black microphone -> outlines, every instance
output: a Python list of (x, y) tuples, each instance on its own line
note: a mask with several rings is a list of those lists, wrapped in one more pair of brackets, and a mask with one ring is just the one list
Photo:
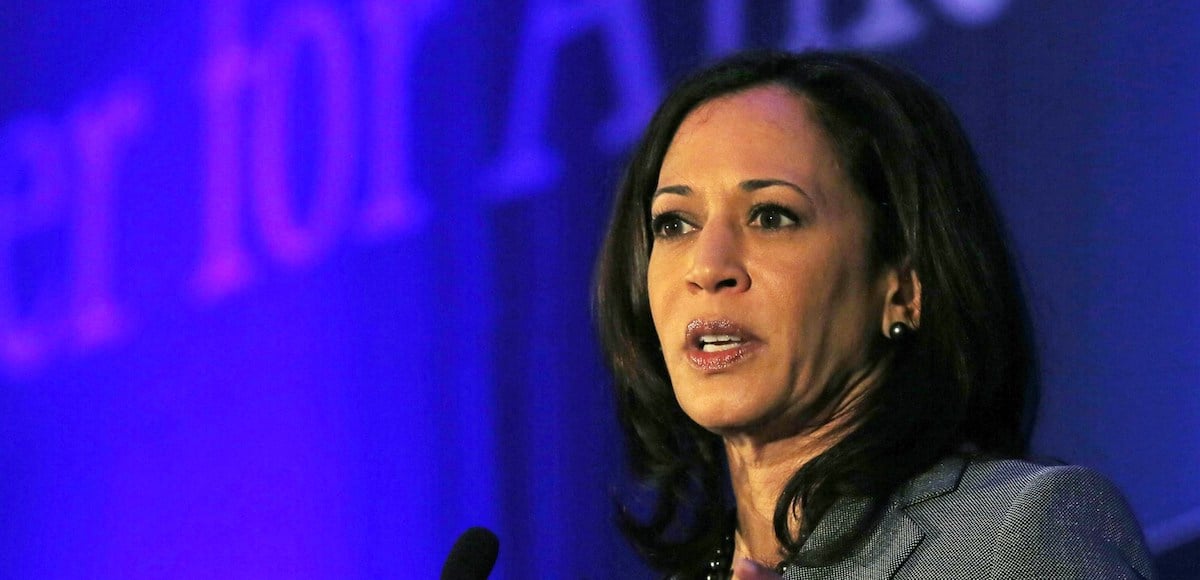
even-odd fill
[(499, 540), (494, 533), (483, 527), (472, 527), (461, 534), (454, 544), (444, 564), (440, 578), (444, 580), (486, 580), (496, 561), (499, 548)]

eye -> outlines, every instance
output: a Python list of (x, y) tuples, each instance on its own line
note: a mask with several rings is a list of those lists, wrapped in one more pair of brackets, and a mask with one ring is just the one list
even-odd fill
[(651, 227), (653, 234), (656, 238), (671, 238), (680, 236), (688, 233), (696, 229), (692, 225), (685, 220), (677, 212), (666, 212), (652, 217)]
[(800, 221), (797, 214), (785, 207), (775, 204), (760, 204), (754, 206), (751, 210), (749, 224), (765, 229), (781, 229), (798, 225)]

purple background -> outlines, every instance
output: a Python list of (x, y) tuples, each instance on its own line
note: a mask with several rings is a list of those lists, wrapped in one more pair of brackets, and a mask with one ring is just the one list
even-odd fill
[(611, 194), (631, 144), (672, 79), (738, 47), (869, 47), (915, 69), (948, 97), (969, 128), (1005, 211), (1031, 297), (1046, 368), (1036, 452), (1099, 468), (1125, 490), (1168, 574), (1200, 561), (1200, 207), (1200, 8), (1193, 3), (1035, 2), (1030, 0), (550, 1), (529, 2), (212, 0), (155, 3), (50, 0), (4, 6), (0, 13), (0, 517), (0, 577), (74, 578), (253, 577), (433, 577), (457, 534), (470, 525), (491, 526), (503, 539), (497, 578), (646, 576), (611, 526), (611, 494), (625, 483), (607, 383), (589, 320), (588, 285)]

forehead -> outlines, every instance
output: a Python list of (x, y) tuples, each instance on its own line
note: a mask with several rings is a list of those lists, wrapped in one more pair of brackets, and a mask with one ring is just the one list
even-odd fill
[(790, 89), (777, 85), (765, 85), (726, 95), (704, 102), (685, 117), (675, 134), (665, 156), (660, 174), (660, 185), (670, 181), (689, 179), (699, 173), (710, 175), (733, 172), (754, 174), (758, 177), (776, 176), (813, 177), (816, 173), (837, 165), (827, 138), (815, 119), (808, 101)]

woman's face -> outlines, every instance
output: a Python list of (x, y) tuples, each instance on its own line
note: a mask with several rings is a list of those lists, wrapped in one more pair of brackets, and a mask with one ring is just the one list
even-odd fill
[(825, 388), (860, 383), (867, 371), (870, 342), (881, 335), (889, 282), (885, 271), (873, 271), (870, 256), (869, 210), (863, 198), (852, 189), (827, 138), (812, 117), (807, 102), (781, 86), (768, 85), (721, 97), (699, 106), (683, 120), (665, 156), (650, 211), (654, 235), (647, 280), (652, 315), (675, 394), (684, 411), (699, 424), (719, 434), (797, 429)]

